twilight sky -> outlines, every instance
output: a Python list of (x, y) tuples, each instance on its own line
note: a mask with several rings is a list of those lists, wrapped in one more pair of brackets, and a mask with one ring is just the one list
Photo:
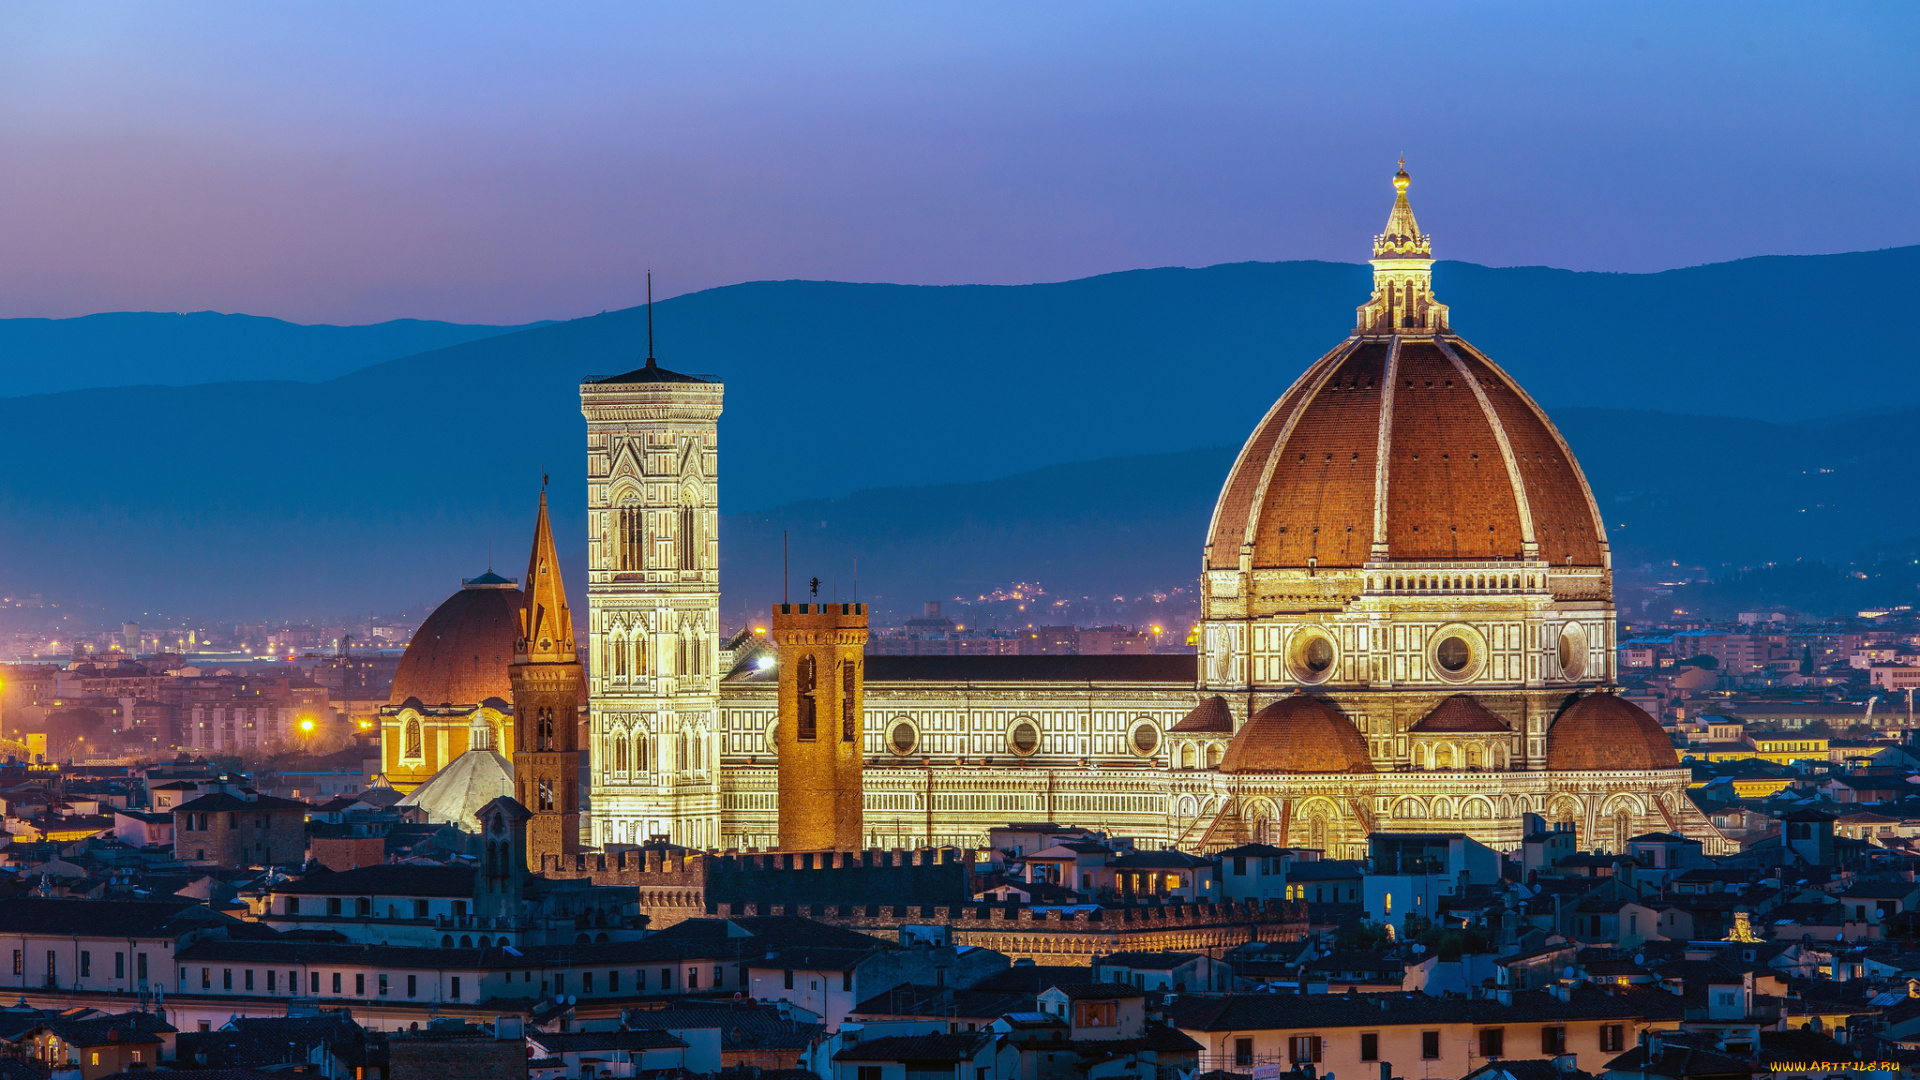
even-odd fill
[(1758, 254), (1830, 252), (1920, 243), (1920, 4), (873, 4), (15, 4), (0, 11), (0, 316), (68, 316), (107, 310), (236, 310), (309, 322), (366, 322), (406, 316), (500, 323), (575, 316), (639, 303), (643, 268), (655, 267), (663, 295), (756, 278), (1022, 283), (1147, 266), (1306, 258), (1359, 261), (1387, 214), (1394, 157), (1407, 154), (1416, 210), (1442, 258), (1638, 272)]

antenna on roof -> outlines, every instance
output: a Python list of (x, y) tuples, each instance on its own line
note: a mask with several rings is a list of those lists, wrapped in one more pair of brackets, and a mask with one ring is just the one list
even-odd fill
[(647, 271), (647, 315), (648, 337), (648, 350), (647, 359), (650, 365), (655, 364), (654, 348), (653, 301), (651, 285), (651, 272), (650, 267)]

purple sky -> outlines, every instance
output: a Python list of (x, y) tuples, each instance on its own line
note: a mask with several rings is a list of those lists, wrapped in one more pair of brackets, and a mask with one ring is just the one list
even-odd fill
[(15, 5), (0, 15), (0, 316), (213, 309), (340, 323), (413, 316), (492, 323), (570, 317), (638, 303), (649, 264), (666, 294), (757, 278), (1017, 283), (1157, 265), (1305, 258), (1358, 261), (1386, 217), (1394, 157), (1407, 153), (1416, 209), (1444, 258), (1642, 271), (1759, 254), (1827, 252), (1920, 243), (1920, 4), (1100, 4), (1003, 5), (449, 4)]

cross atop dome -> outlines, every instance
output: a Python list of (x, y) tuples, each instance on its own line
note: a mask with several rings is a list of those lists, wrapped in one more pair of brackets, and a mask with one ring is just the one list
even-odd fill
[(1411, 181), (1402, 157), (1392, 181), (1397, 194), (1385, 230), (1373, 239), (1374, 288), (1372, 298), (1358, 309), (1357, 332), (1364, 335), (1416, 333), (1421, 335), (1448, 331), (1447, 308), (1433, 299), (1431, 286), (1432, 238), (1420, 231), (1406, 194)]

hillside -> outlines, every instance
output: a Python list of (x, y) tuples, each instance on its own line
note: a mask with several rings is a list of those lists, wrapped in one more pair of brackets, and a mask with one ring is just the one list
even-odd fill
[(0, 398), (123, 385), (183, 385), (250, 379), (326, 380), (383, 361), (519, 330), (526, 327), (470, 325), (408, 319), (363, 326), (300, 325), (272, 318), (211, 312), (175, 313), (119, 312), (64, 319), (0, 318)]
[[(1190, 582), (1206, 515), (1232, 450), (1299, 370), (1343, 335), (1366, 288), (1365, 267), (1291, 262), (1140, 271), (1049, 285), (931, 287), (764, 281), (689, 295), (658, 305), (659, 355), (669, 368), (720, 374), (728, 384), (721, 462), (730, 608), (775, 595), (779, 529), (812, 520), (823, 563), (860, 555), (863, 592), (929, 597), (1051, 573), (1098, 591), (1137, 592)], [(488, 559), (509, 568), (523, 550), (541, 470), (553, 474), (556, 529), (565, 548), (584, 546), (578, 380), (635, 365), (646, 315), (633, 309), (486, 338), (373, 365), (332, 380), (109, 388), (0, 400), (0, 421), (21, 466), (0, 472), (0, 588), (97, 601), (138, 598), (144, 609), (222, 615), (389, 610), (439, 598)], [(1920, 531), (1911, 509), (1884, 496), (1878, 477), (1902, 454), (1920, 394), (1906, 355), (1856, 315), (1859, 295), (1920, 296), (1920, 249), (1750, 261), (1644, 276), (1440, 264), (1436, 286), (1460, 328), (1510, 369), (1559, 419), (1600, 493), (1622, 557), (1736, 565), (1839, 553)], [(1840, 420), (1795, 422), (1872, 403), (1883, 412)]]

